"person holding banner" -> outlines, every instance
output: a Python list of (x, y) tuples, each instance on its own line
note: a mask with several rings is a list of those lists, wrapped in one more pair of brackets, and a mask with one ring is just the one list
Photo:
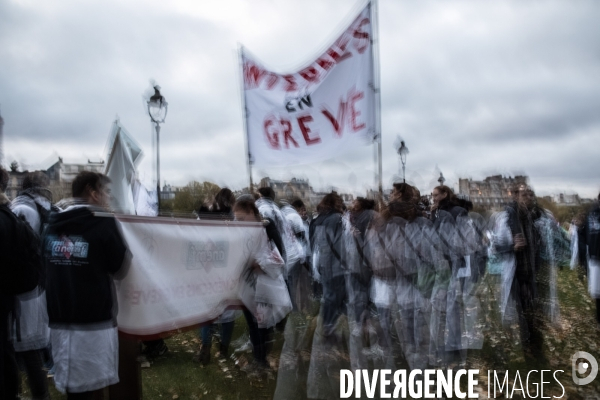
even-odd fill
[(102, 174), (83, 170), (72, 183), (73, 198), (67, 208), (51, 215), (43, 245), (47, 275), (46, 284), (48, 313), (52, 348), (56, 370), (54, 379), (56, 387), (60, 392), (67, 392), (67, 399), (92, 399), (96, 391), (118, 382), (118, 337), (116, 317), (117, 306), (113, 279), (120, 273), (124, 273), (124, 264), (127, 248), (113, 216), (95, 215), (96, 212), (105, 212), (110, 198), (109, 178)]
[[(224, 359), (228, 356), (229, 346), (234, 328), (235, 320), (239, 315), (239, 311), (235, 310), (226, 310), (213, 324), (202, 326), (200, 332), (202, 343), (200, 350), (193, 358), (193, 361), (206, 365), (210, 362), (212, 338), (213, 332), (218, 324), (220, 327), (220, 335), (219, 358)], [(208, 212), (198, 212), (198, 219), (209, 220), (233, 220), (233, 206), (235, 203), (235, 198), (231, 190), (227, 188), (222, 188), (216, 195)]]
[[(259, 250), (250, 256), (251, 263), (243, 274), (246, 284), (240, 296), (245, 306), (244, 313), (249, 327), (250, 339), (253, 346), (253, 352), (254, 360), (242, 368), (242, 372), (247, 372), (249, 378), (260, 379), (271, 372), (267, 359), (267, 344), (273, 333), (273, 327), (279, 322), (285, 318), (292, 308), (289, 292), (283, 278), (283, 269), (285, 264), (281, 254), (283, 250), (283, 243), (272, 220), (266, 220), (265, 235), (260, 237), (261, 242), (255, 248)], [(249, 222), (261, 222), (261, 216), (251, 195), (244, 195), (235, 202), (233, 210), (236, 221)]]

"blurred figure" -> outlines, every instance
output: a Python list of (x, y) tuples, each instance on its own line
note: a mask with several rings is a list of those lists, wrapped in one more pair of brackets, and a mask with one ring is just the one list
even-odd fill
[[(46, 305), (45, 282), (42, 281), (34, 290), (18, 296), (18, 307), (19, 313), (15, 317), (14, 332), (13, 337), (17, 360), (26, 373), (31, 394), (35, 400), (49, 398), (47, 378), (47, 374), (43, 369), (49, 343), (50, 335)], [(11, 204), (12, 211), (27, 222), (38, 236), (42, 234), (42, 231), (48, 222), (51, 209), (51, 193), (48, 189), (48, 177), (40, 171), (29, 173), (23, 180), (21, 191)]]
[[(350, 211), (344, 214), (344, 240), (346, 255), (347, 272), (346, 279), (346, 288), (348, 295), (348, 315), (350, 330), (350, 337), (349, 344), (351, 369), (363, 369), (368, 367), (367, 353), (371, 348), (375, 351), (382, 352), (386, 345), (384, 332), (379, 329), (379, 339), (370, 336), (375, 336), (374, 322), (370, 312), (371, 298), (371, 288), (375, 266), (374, 263), (380, 261), (373, 258), (376, 252), (369, 247), (369, 239), (374, 240), (375, 236), (369, 233), (378, 215), (375, 210), (375, 201), (359, 197), (353, 203)], [(376, 355), (382, 357), (382, 353)]]
[(302, 215), (306, 219), (306, 209), (301, 199), (296, 199), (290, 205), (284, 204), (281, 210), (295, 236), (297, 243), (301, 245), (301, 257), (289, 270), (286, 281), (292, 302), (293, 310), (288, 316), (284, 332), (284, 343), (280, 355), (277, 376), (277, 385), (274, 395), (274, 399), (301, 399), (306, 398), (306, 391), (308, 368), (313, 334), (316, 327), (315, 323), (318, 312), (318, 300), (314, 298), (312, 291), (312, 279), (309, 263), (310, 253), (308, 233), (308, 223), (303, 220)]
[(426, 328), (424, 297), (419, 288), (419, 277), (422, 269), (427, 267), (423, 263), (424, 259), (419, 248), (422, 238), (422, 221), (416, 219), (422, 215), (415, 202), (420, 197), (415, 193), (415, 189), (406, 183), (394, 184), (391, 200), (384, 214), (387, 221), (387, 226), (385, 232), (386, 250), (394, 268), (394, 274), (391, 276), (395, 283), (394, 299), (398, 307), (398, 319), (396, 327), (404, 357), (411, 369), (422, 368), (426, 367), (426, 353), (428, 342), (428, 333)]
[[(212, 337), (215, 327), (220, 326), (219, 358), (223, 359), (228, 358), (229, 348), (236, 318), (240, 311), (232, 310), (227, 310), (212, 324), (204, 326), (200, 328), (200, 334), (202, 342), (200, 350), (193, 358), (193, 361), (206, 365), (210, 362), (211, 354)], [(235, 203), (235, 197), (230, 189), (226, 188), (222, 188), (215, 196), (214, 200), (207, 212), (198, 213), (199, 219), (230, 220), (234, 220), (233, 207)]]
[[(250, 378), (259, 379), (265, 375), (270, 375), (270, 367), (267, 361), (268, 343), (273, 333), (273, 327), (289, 313), (292, 307), (286, 285), (283, 279), (283, 270), (285, 263), (281, 255), (283, 248), (283, 243), (273, 220), (266, 219), (265, 235), (260, 236), (260, 240), (254, 249), (247, 269), (244, 273), (246, 286), (241, 297), (245, 305), (244, 314), (249, 328), (250, 338), (253, 348), (253, 361), (242, 368), (242, 372), (247, 372)], [(261, 216), (253, 198), (249, 194), (239, 198), (236, 202), (233, 209), (235, 221), (256, 222), (261, 222)]]
[(311, 246), (313, 254), (317, 253), (316, 266), (321, 278), (323, 293), (317, 328), (314, 336), (308, 378), (308, 398), (335, 398), (338, 394), (340, 369), (350, 367), (344, 356), (347, 339), (344, 335), (344, 330), (340, 325), (342, 321), (341, 316), (345, 313), (347, 297), (345, 286), (346, 253), (343, 240), (343, 228), (342, 215), (344, 211), (344, 206), (341, 198), (335, 191), (324, 196), (317, 208), (319, 215), (311, 224), (310, 228)]
[(431, 213), (435, 238), (433, 241), (438, 245), (436, 249), (436, 281), (432, 294), (432, 302), (431, 341), (430, 346), (433, 365), (446, 365), (455, 363), (464, 364), (466, 360), (466, 353), (462, 345), (462, 336), (463, 332), (462, 323), (464, 316), (463, 294), (465, 278), (467, 270), (466, 261), (466, 243), (462, 234), (463, 222), (468, 212), (458, 205), (455, 195), (449, 187), (441, 185), (433, 189), (432, 197), (434, 202)]
[(15, 311), (16, 300), (14, 296), (34, 290), (39, 283), (42, 275), (42, 267), (39, 240), (29, 225), (17, 218), (9, 208), (9, 201), (4, 193), (7, 187), (9, 176), (5, 169), (0, 166), (0, 223), (2, 227), (0, 231), (0, 398), (10, 400), (16, 400), (18, 396), (18, 384), (19, 380), (13, 345), (9, 335), (11, 323), (9, 323), (9, 315)]
[(598, 199), (595, 205), (586, 217), (584, 223), (579, 231), (579, 253), (584, 256), (580, 258), (587, 272), (588, 280), (588, 286), (591, 297), (595, 299), (596, 305), (596, 315), (599, 329), (600, 327), (600, 193)]
[(480, 293), (481, 281), (484, 275), (488, 259), (487, 249), (489, 241), (487, 237), (487, 223), (484, 217), (474, 211), (472, 202), (459, 198), (458, 204), (469, 213), (465, 216), (457, 218), (457, 230), (459, 239), (463, 243), (462, 247), (465, 263), (465, 269), (459, 273), (464, 278), (462, 303), (464, 316), (462, 342), (462, 349), (481, 349), (483, 345), (483, 327), (481, 311)]
[(543, 339), (542, 328), (545, 321), (557, 319), (558, 305), (556, 290), (555, 248), (554, 235), (558, 227), (550, 213), (537, 206), (535, 195), (532, 189), (523, 183), (512, 189), (514, 201), (506, 207), (506, 221), (512, 237), (512, 242), (506, 251), (514, 253), (514, 264), (502, 272), (501, 309), (505, 318), (517, 317), (520, 323), (521, 339), (526, 358), (532, 361), (543, 359)]
[(432, 194), (432, 199), (434, 203), (431, 209), (431, 217), (434, 222), (440, 217), (440, 211), (444, 211), (450, 214), (455, 221), (458, 216), (463, 216), (467, 214), (466, 210), (458, 205), (456, 200), (457, 200), (452, 190), (448, 187), (444, 185), (441, 185), (434, 188)]
[(67, 399), (92, 399), (95, 391), (118, 382), (118, 335), (116, 317), (117, 306), (113, 281), (119, 273), (124, 274), (124, 263), (127, 249), (113, 216), (95, 216), (93, 212), (106, 212), (110, 196), (109, 179), (104, 175), (95, 172), (83, 171), (78, 174), (72, 184), (73, 198), (65, 209), (52, 215), (44, 238), (45, 260), (47, 271), (46, 290), (53, 356), (56, 370), (54, 379), (57, 390), (67, 393)]

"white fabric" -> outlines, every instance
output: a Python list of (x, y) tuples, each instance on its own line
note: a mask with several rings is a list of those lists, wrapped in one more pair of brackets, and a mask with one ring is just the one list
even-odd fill
[[(203, 221), (127, 216), (117, 216), (116, 220), (133, 257), (128, 273), (122, 280), (116, 283), (119, 308), (118, 321), (120, 331), (133, 334), (154, 334), (197, 324), (217, 318), (230, 305), (244, 305), (252, 312), (257, 312), (257, 303), (266, 302), (274, 306), (266, 321), (267, 324), (287, 313), (291, 303), (286, 289), (284, 295), (281, 289), (286, 287), (282, 277), (283, 261), (277, 251), (277, 257), (268, 258), (266, 251), (269, 243), (263, 225), (259, 223), (223, 221)], [(263, 271), (258, 282), (250, 277), (250, 268), (255, 259)]]
[(50, 201), (44, 197), (36, 194), (35, 193), (33, 199), (27, 198), (26, 197), (22, 203), (19, 198), (15, 199), (11, 205), (11, 209), (15, 215), (24, 218), (36, 233), (40, 232), (41, 222), (35, 203), (36, 203), (48, 211), (51, 207)]
[(16, 352), (20, 352), (46, 348), (50, 339), (50, 331), (48, 327), (48, 318), (46, 302), (46, 294), (40, 287), (36, 287), (33, 291), (17, 296), (19, 303), (20, 321), (19, 319), (20, 342), (17, 337), (16, 324), (13, 324), (13, 344)]
[[(296, 209), (289, 205), (285, 205), (280, 209), (285, 218), (289, 226), (294, 237), (295, 245), (295, 251), (298, 252), (298, 259), (300, 262), (304, 262), (309, 253), (308, 244), (308, 227), (304, 223), (302, 219)], [(296, 235), (300, 233), (304, 233), (304, 241), (299, 240)]]
[(118, 373), (118, 334), (117, 327), (99, 330), (79, 330), (51, 329), (51, 336), (52, 350), (55, 369), (54, 381), (57, 389), (63, 393), (67, 391), (75, 393), (97, 390), (119, 382)]
[(379, 277), (375, 276), (371, 279), (370, 296), (371, 300), (376, 306), (386, 308), (391, 308), (395, 294), (395, 290), (391, 283)]
[(149, 192), (141, 183), (138, 179), (135, 179), (132, 186), (133, 196), (135, 207), (136, 214), (140, 216), (158, 216), (158, 206), (157, 195), (156, 191)]
[(588, 265), (589, 268), (588, 273), (588, 286), (589, 292), (592, 298), (599, 299), (600, 297), (600, 260), (588, 258)]
[(123, 138), (124, 134), (120, 129), (116, 134), (111, 152), (110, 152), (106, 169), (106, 175), (111, 179), (111, 209), (118, 213), (131, 214), (135, 214), (135, 207), (132, 189), (132, 183), (135, 178), (135, 164), (131, 156), (131, 153), (125, 142), (127, 141)]
[(296, 238), (288, 219), (284, 215), (277, 205), (272, 199), (261, 197), (256, 201), (256, 205), (260, 213), (263, 218), (269, 218), (274, 221), (284, 246), (286, 259), (286, 275), (297, 262), (301, 260), (304, 250)]
[(371, 142), (375, 135), (375, 98), (373, 74), (371, 6), (369, 3), (336, 41), (316, 60), (298, 72), (290, 74), (281, 74), (269, 71), (244, 51), (242, 56), (247, 129), (250, 162), (257, 166), (270, 167), (308, 163), (332, 158), (341, 152)]
[[(19, 301), (19, 337), (17, 336), (16, 323), (12, 323), (13, 335), (13, 343), (15, 351), (20, 352), (46, 348), (50, 339), (49, 335), (48, 320), (45, 291), (38, 287), (31, 291), (17, 296), (17, 301)], [(41, 224), (41, 219), (34, 202), (45, 209), (50, 211), (51, 205), (49, 200), (42, 196), (35, 194), (33, 199), (23, 196), (23, 199), (16, 198), (11, 207), (11, 209), (15, 215), (24, 218), (35, 232), (40, 232)]]
[(578, 233), (577, 226), (573, 223), (571, 223), (569, 229), (570, 245), (571, 252), (570, 269), (573, 270), (577, 267), (579, 254), (578, 251)]

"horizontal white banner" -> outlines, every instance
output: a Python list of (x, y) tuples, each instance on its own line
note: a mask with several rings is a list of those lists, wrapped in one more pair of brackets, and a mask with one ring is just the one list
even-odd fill
[[(116, 282), (119, 307), (118, 320), (119, 330), (133, 335), (150, 335), (182, 328), (215, 319), (230, 305), (244, 305), (254, 313), (260, 325), (266, 326), (275, 323), (262, 311), (257, 312), (256, 297), (257, 275), (260, 288), (261, 279), (267, 279), (269, 284), (279, 290), (286, 285), (282, 277), (283, 263), (276, 249), (271, 249), (263, 225), (259, 223), (214, 221), (199, 221), (182, 219), (117, 216), (117, 221), (133, 257), (127, 274), (123, 280)], [(269, 297), (270, 293), (261, 293), (260, 300), (276, 306), (268, 309), (279, 307), (279, 312), (285, 314), (290, 306), (289, 295), (286, 290), (277, 292), (278, 298)], [(255, 259), (262, 269), (258, 274), (250, 268)]]

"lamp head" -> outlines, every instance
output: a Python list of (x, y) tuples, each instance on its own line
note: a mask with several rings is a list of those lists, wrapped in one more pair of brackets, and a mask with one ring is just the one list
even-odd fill
[(160, 86), (156, 85), (154, 87), (154, 95), (151, 96), (147, 103), (148, 107), (148, 112), (153, 122), (158, 124), (164, 122), (167, 114), (168, 104), (165, 99), (160, 92)]

